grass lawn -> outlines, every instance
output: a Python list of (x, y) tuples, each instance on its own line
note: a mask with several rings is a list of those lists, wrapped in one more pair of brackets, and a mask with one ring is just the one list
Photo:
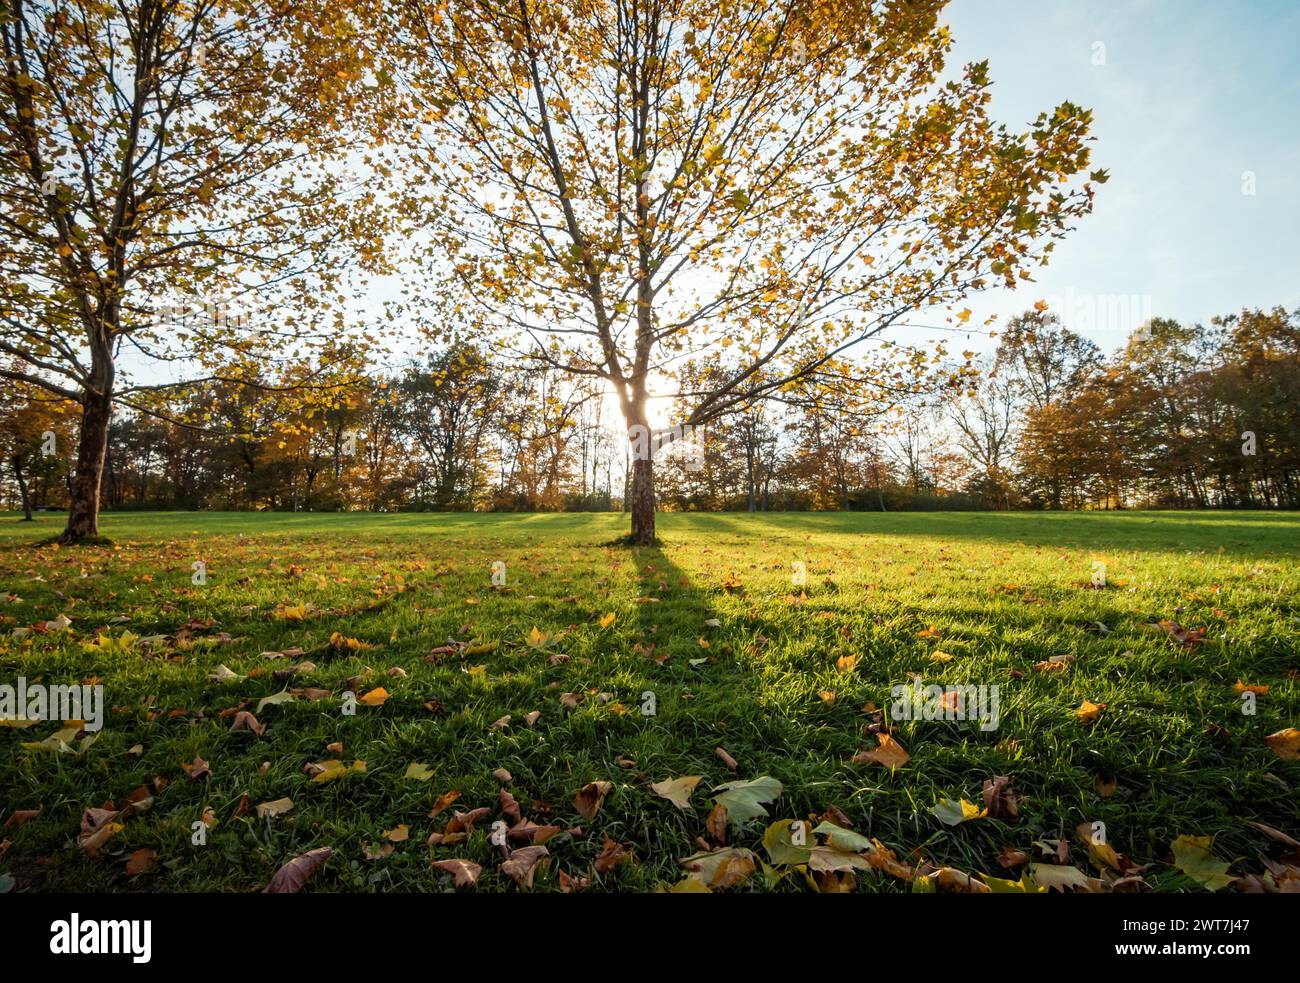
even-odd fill
[[(1043, 860), (1041, 841), (1068, 841), (1070, 864), (1089, 877), (1114, 879), (1127, 863), (1080, 841), (1078, 825), (1104, 822), (1108, 846), (1137, 866), (1149, 890), (1203, 890), (1174, 860), (1170, 844), (1183, 833), (1214, 838), (1211, 851), (1235, 875), (1258, 873), (1287, 850), (1244, 820), (1300, 834), (1300, 761), (1280, 757), (1263, 738), (1300, 724), (1300, 516), (1262, 513), (662, 515), (660, 548), (632, 550), (612, 543), (627, 528), (624, 515), (168, 514), (106, 515), (101, 529), (114, 545), (66, 549), (34, 545), (60, 529), (62, 516), (0, 517), (0, 683), (102, 681), (107, 715), (97, 740), (62, 751), (37, 746), (62, 725), (0, 728), (0, 827), (15, 810), (42, 810), (0, 831), (0, 874), (17, 890), (247, 891), (262, 888), (285, 860), (321, 846), (334, 850), (309, 890), (450, 891), (452, 879), (430, 861), (461, 857), (482, 866), (479, 891), (516, 890), (492, 837), (505, 787), (528, 820), (560, 831), (515, 830), (510, 847), (546, 840), (532, 890), (558, 890), (564, 878), (591, 877), (587, 890), (657, 890), (683, 880), (682, 857), (719, 846), (719, 823), (706, 823), (719, 784), (771, 776), (782, 792), (747, 823), (734, 795), (726, 840), (765, 862), (735, 890), (808, 891), (797, 845), (764, 849), (763, 831), (776, 820), (805, 820), (837, 806), (860, 833), (879, 842), (860, 872), (820, 876), (820, 887), (904, 892), (918, 863), (1017, 879), (998, 859), (1005, 847)], [(928, 684), (999, 685), (1000, 721), (991, 731), (970, 720), (894, 720), (891, 735), (912, 757), (898, 770), (850, 759), (878, 745), (868, 704), (891, 710), (891, 689), (916, 673)], [(984, 817), (948, 826), (930, 810), (943, 798), (984, 805), (982, 784), (1005, 775), (1020, 798), (1018, 820)], [(83, 812), (133, 795), (153, 798), (93, 851), (77, 844)], [(654, 793), (651, 782), (702, 775), (684, 809)], [(595, 817), (580, 816), (574, 793), (592, 781), (612, 783)], [(1184, 646), (1154, 624), (1165, 619), (1208, 630), (1204, 641)], [(388, 700), (344, 714), (342, 693), (383, 687)], [(313, 781), (303, 767), (332, 759), (365, 767)], [(1270, 687), (1246, 714), (1236, 682)], [(709, 858), (707, 876), (725, 859), (738, 880), (748, 858), (736, 853)], [(253, 711), (264, 732), (231, 729), (237, 709)], [(462, 839), (453, 815), (490, 809)], [(63, 614), (69, 630), (12, 632)], [(258, 818), (255, 806), (284, 798), (292, 810)], [(806, 563), (807, 587), (791, 587), (791, 561)], [(197, 781), (181, 766), (199, 757), (211, 772)], [(306, 691), (292, 702), (257, 703), (289, 688)], [(1107, 587), (1091, 587), (1094, 560), (1106, 564)], [(506, 587), (492, 587), (491, 564), (505, 561)], [(454, 789), (460, 797), (430, 818), (435, 802)], [(1077, 714), (1086, 701), (1102, 707), (1090, 724)], [(193, 562), (206, 564), (207, 584), (191, 583)], [(1067, 654), (1063, 668), (1043, 672), (1034, 665)], [(191, 843), (207, 808), (206, 845)], [(631, 853), (615, 865), (606, 837)], [(274, 673), (307, 662), (288, 680)], [(878, 861), (894, 851), (900, 869)]]

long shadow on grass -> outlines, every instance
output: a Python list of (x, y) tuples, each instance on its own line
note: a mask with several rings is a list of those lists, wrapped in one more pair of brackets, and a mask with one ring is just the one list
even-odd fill
[(887, 540), (916, 538), (971, 543), (1146, 552), (1179, 552), (1194, 549), (1252, 556), (1274, 554), (1292, 555), (1300, 550), (1300, 520), (1292, 513), (1228, 512), (1215, 513), (1135, 512), (1083, 513), (1047, 512), (1000, 513), (838, 513), (692, 513), (669, 517), (668, 527), (678, 522), (720, 534), (769, 537), (785, 535), (804, 539), (811, 535), (859, 535)]

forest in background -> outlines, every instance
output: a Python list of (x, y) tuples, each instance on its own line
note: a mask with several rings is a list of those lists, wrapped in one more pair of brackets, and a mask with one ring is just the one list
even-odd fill
[[(692, 463), (668, 449), (660, 463), (660, 504), (669, 510), (923, 510), (1181, 508), (1293, 508), (1300, 504), (1300, 312), (1250, 310), (1194, 326), (1156, 317), (1133, 332), (1124, 347), (1107, 355), (1040, 305), (1009, 321), (989, 359), (935, 364), (892, 388), (879, 381), (829, 386), (817, 378), (776, 391), (703, 428), (703, 460)], [(314, 399), (265, 379), (265, 388), (212, 382), (144, 410), (120, 410), (112, 421), (102, 497), (108, 509), (601, 511), (623, 509), (631, 467), (620, 418), (598, 385), (545, 367), (495, 360), (488, 349), (466, 341), (386, 372), (315, 379)], [(10, 509), (65, 509), (78, 414), (74, 405), (16, 383), (0, 397), (0, 443), (4, 452), (3, 505)], [(688, 367), (688, 379), (726, 371), (726, 366), (706, 361)]]

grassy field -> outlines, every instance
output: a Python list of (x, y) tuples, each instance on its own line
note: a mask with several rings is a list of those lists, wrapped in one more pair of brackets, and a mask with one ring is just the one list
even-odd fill
[[(508, 849), (545, 841), (531, 889), (654, 890), (683, 881), (682, 858), (727, 844), (739, 850), (709, 854), (686, 888), (712, 878), (739, 891), (912, 890), (962, 883), (959, 876), (916, 877), (936, 867), (1016, 881), (1027, 868), (999, 864), (1008, 848), (1041, 865), (1049, 852), (1080, 874), (1037, 867), (1033, 884), (1078, 880), (1153, 890), (1201, 890), (1211, 879), (1170, 847), (1180, 835), (1214, 837), (1210, 852), (1234, 875), (1258, 874), (1288, 851), (1246, 820), (1300, 835), (1300, 762), (1276, 754), (1264, 737), (1300, 724), (1300, 516), (1252, 513), (663, 515), (660, 549), (615, 546), (627, 523), (621, 515), (168, 514), (106, 515), (101, 528), (114, 544), (71, 549), (35, 545), (58, 530), (63, 517), (0, 518), (0, 683), (101, 681), (110, 710), (95, 741), (46, 742), (60, 723), (0, 729), (0, 827), (17, 810), (41, 810), (0, 830), (0, 876), (12, 890), (259, 890), (287, 859), (322, 846), (333, 850), (309, 890), (451, 890), (452, 878), (430, 862), (459, 857), (481, 865), (479, 891), (513, 890), (536, 851), (505, 867), (491, 824), (516, 812), (547, 830), (516, 825)], [(927, 684), (998, 685), (1001, 718), (991, 731), (970, 720), (889, 720), (892, 688), (916, 674)], [(941, 798), (983, 805), (983, 784), (1006, 775), (1018, 797), (1018, 819), (984, 816), (950, 826), (932, 811)], [(731, 823), (707, 822), (720, 784), (773, 777), (781, 792), (743, 823), (745, 790), (726, 796)], [(787, 823), (828, 814), (879, 844), (833, 836), (817, 861)], [(84, 809), (123, 805), (133, 796), (149, 807), (78, 843)], [(898, 770), (851, 759), (877, 746), (882, 722), (911, 758)], [(652, 782), (702, 775), (683, 809), (654, 792)], [(574, 794), (591, 782), (611, 783), (598, 811), (584, 817)], [(1203, 641), (1180, 644), (1159, 621), (1208, 630)], [(1100, 822), (1112, 853), (1081, 840), (1077, 827)], [(1269, 687), (1248, 715), (1235, 683)], [(264, 733), (231, 729), (238, 709), (252, 711)], [(342, 694), (387, 691), (346, 715)], [(488, 809), (462, 838), (454, 815)], [(70, 628), (13, 632), (64, 614)], [(290, 811), (258, 817), (255, 806), (285, 798)], [(807, 587), (792, 586), (791, 562), (806, 563)], [(492, 562), (505, 562), (506, 587), (491, 585)], [(211, 769), (197, 780), (182, 767), (198, 757)], [(303, 767), (336, 759), (324, 782)], [(1106, 564), (1106, 588), (1090, 583), (1096, 561)], [(191, 583), (195, 560), (206, 564), (206, 584)], [(291, 688), (293, 702), (257, 703)], [(208, 809), (203, 846), (192, 831)]]

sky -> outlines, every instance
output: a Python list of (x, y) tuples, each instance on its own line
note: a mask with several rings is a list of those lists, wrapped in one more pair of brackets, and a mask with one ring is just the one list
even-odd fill
[[(1023, 131), (1038, 113), (1068, 100), (1094, 110), (1093, 168), (1107, 168), (1112, 179), (1099, 188), (1094, 211), (1057, 247), (1051, 265), (1018, 291), (988, 291), (968, 299), (973, 325), (996, 313), (1000, 323), (1042, 298), (1073, 327), (1110, 352), (1152, 314), (1194, 323), (1249, 307), (1300, 307), (1300, 56), (1300, 3), (1290, 0), (953, 0), (944, 16), (956, 39), (951, 66), (988, 59), (993, 86), (992, 117)], [(942, 313), (916, 319), (942, 325)]]

